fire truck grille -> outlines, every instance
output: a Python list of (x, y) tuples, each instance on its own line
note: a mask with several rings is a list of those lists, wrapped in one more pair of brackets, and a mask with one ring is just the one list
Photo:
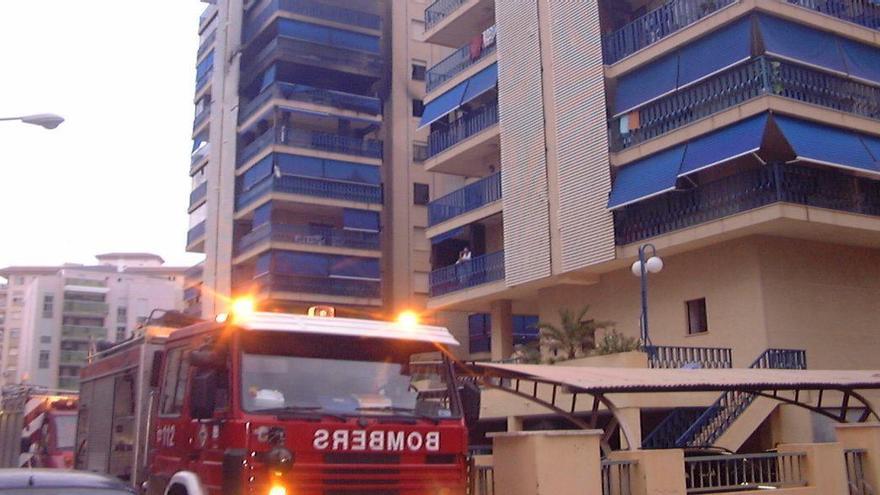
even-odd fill
[(325, 464), (368, 464), (372, 465), (379, 464), (400, 464), (400, 456), (396, 455), (364, 454), (334, 454), (325, 454), (324, 458)]

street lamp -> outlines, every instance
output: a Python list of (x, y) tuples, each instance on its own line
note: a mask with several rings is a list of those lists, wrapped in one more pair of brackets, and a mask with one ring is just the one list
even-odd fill
[[(640, 321), (641, 339), (644, 346), (651, 345), (648, 329), (648, 312), (647, 289), (647, 277), (648, 273), (659, 273), (663, 268), (663, 261), (656, 253), (656, 247), (652, 244), (645, 244), (640, 246), (638, 251), (639, 259), (633, 263), (631, 268), (634, 275), (640, 277), (641, 289), (641, 317)], [(650, 249), (651, 255), (650, 257), (646, 259), (646, 251)]]
[(47, 129), (54, 129), (64, 122), (64, 118), (54, 114), (34, 114), (36, 115), (31, 115), (16, 117), (0, 118), (0, 121), (4, 121), (19, 120), (27, 124), (38, 125)]

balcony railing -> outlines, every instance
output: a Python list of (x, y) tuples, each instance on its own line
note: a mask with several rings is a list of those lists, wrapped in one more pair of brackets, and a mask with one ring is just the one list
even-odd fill
[(807, 168), (793, 164), (773, 164), (757, 169), (743, 172), (688, 190), (669, 193), (628, 206), (614, 212), (616, 244), (624, 245), (779, 202), (783, 202), (880, 217), (880, 182), (857, 177), (832, 170)]
[(109, 312), (109, 307), (108, 303), (88, 301), (75, 301), (65, 300), (63, 304), (63, 312), (66, 313), (85, 314), (103, 316)]
[(649, 368), (732, 368), (732, 350), (728, 348), (671, 346), (659, 346), (651, 345), (644, 348), (647, 355)]
[(272, 177), (264, 180), (250, 189), (239, 194), (236, 201), (236, 210), (242, 209), (272, 191), (284, 193), (297, 194), (333, 199), (378, 204), (382, 203), (382, 192), (380, 186), (328, 180), (297, 176), (283, 176), (279, 178)]
[(429, 137), (429, 155), (432, 157), (437, 155), (460, 142), (498, 123), (498, 108), (497, 101), (485, 106), (468, 115), (463, 116), (450, 124), (446, 128), (432, 132)]
[(676, 32), (729, 5), (736, 3), (739, 0), (672, 0), (640, 17), (619, 29), (603, 37), (602, 43), (604, 63), (610, 65)]
[(84, 365), (88, 358), (88, 351), (61, 351), (60, 356), (60, 365)]
[(298, 39), (288, 36), (279, 36), (258, 52), (255, 56), (247, 58), (247, 65), (242, 67), (242, 79), (255, 76), (255, 69), (259, 70), (272, 61), (287, 61), (292, 63), (343, 70), (353, 70), (358, 73), (377, 78), (382, 77), (384, 70), (384, 61), (381, 55), (354, 50)]
[(381, 114), (381, 100), (378, 98), (312, 87), (307, 85), (276, 82), (263, 91), (255, 98), (242, 106), (239, 112), (239, 122), (243, 122), (249, 118), (267, 102), (274, 98), (312, 103), (350, 110), (375, 115)]
[(326, 277), (309, 277), (273, 274), (256, 277), (253, 282), (263, 291), (305, 293), (376, 299), (380, 297), (380, 281)]
[(790, 3), (850, 22), (874, 29), (880, 30), (880, 5), (874, 0), (786, 0)]
[(206, 234), (206, 226), (204, 220), (198, 224), (189, 230), (187, 234), (187, 245), (191, 245)]
[(281, 144), (289, 146), (306, 148), (320, 151), (337, 153), (379, 159), (383, 157), (382, 140), (365, 139), (309, 130), (281, 128), (280, 130), (270, 129), (260, 136), (253, 142), (241, 149), (238, 159), (238, 166), (242, 165), (254, 157), (261, 151), (271, 144)]
[(63, 325), (61, 334), (62, 340), (81, 341), (103, 340), (107, 338), (107, 329), (102, 327), (85, 326), (77, 325)]
[(467, 0), (437, 0), (425, 9), (425, 29), (429, 30), (464, 4)]
[(639, 114), (639, 127), (628, 132), (621, 132), (621, 125), (626, 126), (629, 117), (621, 116), (611, 121), (611, 147), (613, 151), (618, 151), (643, 142), (755, 98), (767, 95), (776, 95), (844, 112), (880, 120), (880, 88), (839, 76), (791, 63), (764, 57), (760, 57), (728, 70), (695, 85), (647, 104), (637, 110)]
[(685, 458), (686, 494), (708, 493), (718, 493), (767, 489), (777, 489), (806, 486), (807, 457), (805, 453), (795, 452), (775, 453), (745, 454), (692, 457)]
[(432, 226), (499, 200), (502, 198), (501, 179), (501, 172), (497, 172), (491, 175), (457, 190), (429, 203), (428, 207), (429, 217), (429, 224)]
[(331, 228), (325, 228), (306, 225), (289, 225), (277, 224), (263, 224), (241, 238), (237, 246), (237, 252), (242, 253), (258, 244), (267, 240), (299, 244), (375, 250), (379, 248), (379, 233), (365, 232)]
[(191, 192), (190, 196), (190, 200), (189, 207), (191, 208), (197, 204), (200, 201), (206, 197), (207, 189), (207, 181), (198, 186)]
[(634, 493), (635, 477), (635, 470), (637, 466), (637, 461), (631, 460), (617, 460), (603, 459), (601, 463), (602, 477), (602, 495), (631, 495)]
[(431, 272), (429, 279), (431, 296), (434, 297), (504, 279), (505, 275), (504, 260), (504, 251), (500, 251), (476, 257), (471, 260), (438, 269)]
[(100, 287), (104, 288), (107, 287), (107, 282), (103, 280), (99, 280), (76, 278), (66, 278), (64, 282), (66, 286), (75, 286), (96, 287)]
[(197, 60), (200, 60), (204, 54), (208, 52), (212, 47), (215, 40), (216, 40), (217, 30), (215, 29), (204, 41), (199, 47), (197, 53)]
[(441, 84), (470, 67), (485, 59), (495, 52), (496, 48), (496, 44), (494, 41), (490, 44), (482, 47), (480, 52), (477, 56), (473, 56), (470, 44), (462, 46), (438, 63), (426, 71), (426, 91), (430, 92)]
[(210, 110), (210, 105), (204, 107), (199, 114), (195, 116), (193, 125), (193, 129), (196, 129), (209, 118), (211, 113)]
[(866, 464), (867, 450), (863, 449), (847, 449), (844, 451), (849, 491), (849, 495), (874, 495), (873, 488), (867, 480), (867, 469)]
[(196, 94), (211, 80), (213, 73), (213, 69), (209, 70), (197, 80), (195, 90)]
[(381, 29), (381, 18), (377, 15), (366, 12), (339, 7), (310, 0), (273, 0), (264, 8), (245, 22), (244, 31), (244, 40), (248, 41), (258, 34), (259, 30), (276, 12), (281, 11), (333, 22), (375, 30)]

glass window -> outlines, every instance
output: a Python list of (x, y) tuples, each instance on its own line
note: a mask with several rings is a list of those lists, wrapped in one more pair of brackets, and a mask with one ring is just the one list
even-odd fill
[(115, 341), (118, 342), (126, 339), (126, 328), (125, 326), (121, 326), (116, 328), (116, 337)]
[(177, 388), (178, 374), (180, 370), (180, 362), (183, 349), (178, 348), (169, 351), (166, 359), (165, 370), (161, 394), (160, 411), (162, 415), (175, 415), (180, 413), (174, 410), (174, 395)]
[(424, 81), (426, 78), (426, 65), (422, 63), (413, 63), (412, 66), (411, 76), (413, 80), (420, 81)]
[(424, 110), (424, 105), (423, 100), (419, 99), (412, 99), (412, 117), (422, 117)]
[(430, 190), (428, 184), (416, 183), (413, 184), (414, 196), (413, 203), (416, 205), (427, 205), (429, 202)]
[(273, 171), (273, 155), (270, 154), (261, 160), (249, 169), (243, 174), (241, 185), (241, 191), (247, 191), (268, 177), (272, 175)]
[(42, 318), (52, 318), (53, 314), (54, 296), (49, 294), (44, 295), (43, 299)]
[(490, 334), (491, 324), (490, 315), (485, 313), (469, 314), (468, 321), (469, 333), (470, 353), (474, 353), (489, 352), (491, 348), (491, 332)]
[(686, 302), (686, 306), (688, 322), (688, 334), (696, 334), (708, 332), (708, 325), (706, 299), (702, 298), (700, 299), (692, 300)]
[(38, 369), (49, 369), (50, 352), (47, 350), (41, 350), (39, 353)]
[(50, 344), (52, 339), (51, 336), (41, 336), (40, 339), (40, 343), (43, 344)]

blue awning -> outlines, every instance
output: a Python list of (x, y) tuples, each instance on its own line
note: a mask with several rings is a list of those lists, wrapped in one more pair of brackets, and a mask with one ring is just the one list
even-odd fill
[(695, 139), (689, 142), (683, 159), (679, 175), (682, 176), (758, 151), (762, 143), (767, 120), (767, 113), (759, 115), (733, 124)]
[(868, 136), (864, 135), (866, 136), (862, 136), (862, 140), (865, 145), (873, 156), (873, 158), (876, 162), (880, 163), (880, 137)]
[(497, 85), (498, 78), (497, 67), (497, 63), (492, 64), (467, 80), (468, 85), (461, 101), (462, 104), (469, 102)]
[(848, 72), (851, 76), (878, 83), (880, 83), (880, 50), (848, 39), (841, 38), (840, 43), (840, 47), (845, 59)]
[(431, 244), (438, 244), (446, 240), (451, 239), (456, 237), (464, 232), (464, 227), (460, 227), (443, 233), (431, 238)]
[(876, 162), (863, 141), (862, 136), (854, 132), (833, 127), (777, 115), (774, 120), (799, 159), (825, 165), (852, 170), (880, 174), (880, 163)]
[(845, 73), (847, 69), (837, 44), (838, 38), (830, 33), (813, 29), (805, 26), (764, 15), (759, 15), (758, 20), (766, 53)]
[(685, 145), (679, 145), (625, 166), (618, 170), (611, 192), (608, 207), (612, 210), (674, 189), (679, 171), (685, 151)]
[(444, 116), (460, 107), (462, 99), (467, 87), (467, 81), (464, 81), (425, 105), (419, 127), (420, 128), (427, 126)]
[(751, 55), (752, 20), (747, 17), (683, 47), (679, 52), (678, 71), (678, 87), (694, 82), (739, 62), (749, 59)]
[(380, 224), (378, 212), (345, 208), (343, 211), (343, 225), (345, 230), (358, 230), (374, 232), (378, 232)]
[(678, 54), (670, 54), (665, 57), (629, 74), (624, 75), (618, 80), (614, 99), (613, 114), (618, 115), (676, 89), (678, 68)]

